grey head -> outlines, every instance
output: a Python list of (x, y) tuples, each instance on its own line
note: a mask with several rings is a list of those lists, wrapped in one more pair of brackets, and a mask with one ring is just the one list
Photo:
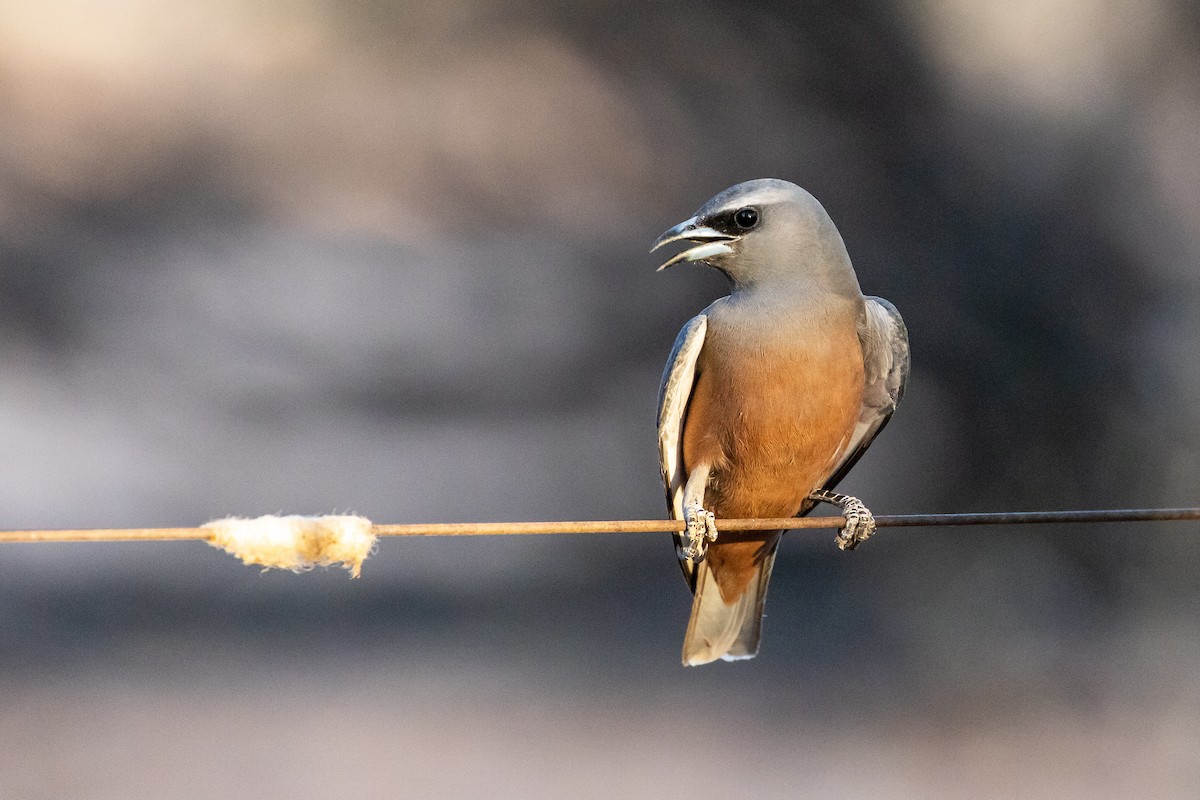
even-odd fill
[(841, 236), (826, 211), (814, 197), (799, 186), (783, 180), (768, 178), (741, 183), (720, 192), (699, 208), (693, 216), (664, 232), (653, 245), (652, 252), (669, 243), (687, 241), (697, 245), (677, 254), (662, 264), (658, 270), (683, 262), (700, 262), (720, 270), (728, 277), (736, 291), (762, 287), (771, 289), (789, 286), (817, 286), (823, 289), (858, 294), (859, 287)]

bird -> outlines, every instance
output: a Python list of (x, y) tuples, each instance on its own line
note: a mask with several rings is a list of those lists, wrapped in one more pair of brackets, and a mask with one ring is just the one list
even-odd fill
[(677, 556), (694, 597), (681, 657), (685, 666), (753, 658), (758, 653), (767, 587), (783, 530), (719, 532), (720, 519), (793, 517), (806, 514), (820, 501), (840, 506), (846, 521), (835, 539), (841, 549), (852, 550), (875, 531), (874, 518), (860, 500), (833, 491), (889, 420), (903, 396), (910, 360), (907, 330), (897, 309), (883, 298), (864, 296), (840, 233), (818, 200), (795, 183), (769, 177), (741, 183), (717, 193), (688, 219), (668, 229), (654, 242), (651, 252), (678, 241), (693, 244), (665, 261), (657, 270), (692, 261), (715, 268), (727, 278), (731, 290), (686, 323), (676, 339), (663, 374), (658, 397), (658, 446), (669, 514), (686, 525), (675, 538)]

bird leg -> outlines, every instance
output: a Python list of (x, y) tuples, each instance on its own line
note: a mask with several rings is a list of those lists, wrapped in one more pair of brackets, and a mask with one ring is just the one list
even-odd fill
[(707, 487), (710, 470), (706, 465), (692, 470), (685, 485), (683, 499), (683, 513), (688, 541), (688, 545), (679, 551), (682, 558), (695, 564), (705, 559), (708, 544), (716, 541), (718, 534), (714, 514), (703, 507), (704, 494)]
[(846, 521), (834, 540), (841, 550), (853, 550), (875, 532), (876, 524), (873, 515), (858, 498), (839, 494), (825, 489), (813, 491), (809, 496), (810, 499), (840, 506)]

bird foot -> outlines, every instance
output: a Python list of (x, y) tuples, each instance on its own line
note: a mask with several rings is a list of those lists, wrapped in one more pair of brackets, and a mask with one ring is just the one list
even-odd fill
[(834, 540), (841, 550), (853, 550), (876, 531), (876, 524), (872, 513), (858, 498), (839, 494), (825, 490), (818, 490), (809, 495), (810, 499), (840, 506), (846, 521)]
[(686, 532), (690, 543), (679, 552), (685, 560), (695, 563), (702, 561), (705, 557), (708, 546), (711, 542), (715, 542), (718, 534), (714, 514), (699, 505), (686, 505), (684, 509), (684, 519), (686, 523)]

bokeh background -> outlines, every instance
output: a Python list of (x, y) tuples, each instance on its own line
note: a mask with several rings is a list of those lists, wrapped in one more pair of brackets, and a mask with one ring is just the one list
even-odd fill
[[(188, 526), (229, 514), (358, 512), (380, 522), (661, 517), (653, 426), (658, 375), (678, 327), (725, 288), (703, 268), (654, 274), (648, 243), (727, 184), (767, 175), (795, 180), (820, 197), (841, 229), (866, 291), (893, 299), (909, 322), (915, 366), (903, 408), (845, 485), (879, 513), (1200, 504), (1200, 14), (1189, 0), (833, 0), (747, 3), (250, 0), (0, 0), (0, 528)], [(826, 533), (790, 534), (777, 564), (762, 655), (752, 662), (682, 670), (677, 657), (690, 600), (665, 536), (385, 541), (355, 582), (339, 570), (262, 574), (200, 544), (8, 545), (0, 549), (0, 796), (25, 798), (236, 797), (1196, 797), (1200, 792), (1200, 535), (1194, 524), (886, 531), (855, 554), (836, 552)]]

